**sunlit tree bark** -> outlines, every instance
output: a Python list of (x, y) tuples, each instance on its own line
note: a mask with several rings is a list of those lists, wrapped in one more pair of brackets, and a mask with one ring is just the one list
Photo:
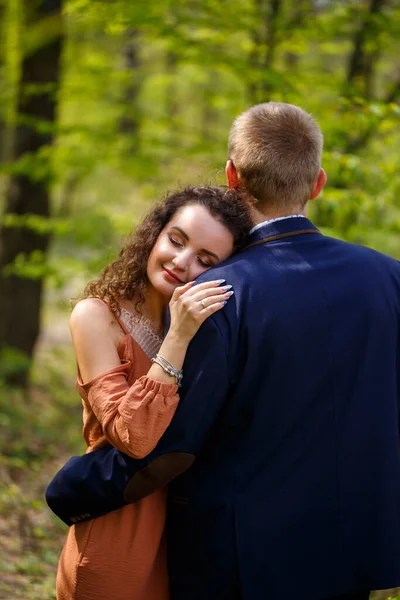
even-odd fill
[[(0, 346), (2, 354), (3, 377), (9, 383), (24, 387), (28, 382), (30, 364), (40, 327), (40, 314), (44, 276), (27, 277), (12, 271), (16, 257), (27, 259), (34, 253), (45, 260), (49, 242), (49, 234), (41, 232), (23, 221), (29, 214), (46, 219), (50, 214), (50, 198), (51, 168), (42, 169), (50, 161), (41, 159), (40, 170), (37, 166), (38, 153), (54, 142), (57, 101), (60, 77), (60, 61), (63, 39), (62, 0), (24, 0), (26, 43), (22, 65), (14, 155), (17, 162), (6, 196), (4, 216), (5, 220), (0, 232)], [(26, 360), (16, 361), (18, 369), (5, 368), (5, 357), (11, 349)], [(21, 220), (19, 226), (8, 227), (7, 223), (11, 214)], [(21, 169), (22, 159), (33, 156), (30, 168)]]
[(124, 45), (123, 56), (124, 69), (126, 76), (124, 82), (123, 105), (123, 110), (120, 122), (120, 130), (126, 140), (128, 148), (136, 153), (139, 148), (139, 134), (140, 118), (138, 104), (137, 100), (140, 88), (139, 64), (138, 49), (138, 33), (131, 27), (126, 34), (126, 40)]
[[(4, 94), (4, 81), (5, 59), (5, 37), (6, 21), (5, 23), (6, 7), (5, 0), (0, 0), (0, 94)], [(5, 121), (4, 106), (0, 102), (0, 165), (4, 162), (6, 151), (5, 135), (6, 129)]]
[(353, 43), (353, 48), (349, 58), (346, 82), (346, 89), (347, 93), (362, 93), (365, 98), (369, 99), (373, 94), (372, 90), (373, 84), (374, 70), (380, 50), (379, 43), (379, 33), (381, 26), (378, 22), (377, 17), (385, 6), (387, 0), (369, 0), (366, 12), (362, 21), (354, 36)]
[(255, 103), (269, 100), (274, 88), (274, 85), (271, 80), (271, 69), (273, 69), (278, 45), (279, 21), (283, 6), (281, 0), (255, 0), (255, 20), (252, 34), (253, 50), (250, 59), (251, 67), (254, 73), (250, 83), (249, 92), (250, 100)]

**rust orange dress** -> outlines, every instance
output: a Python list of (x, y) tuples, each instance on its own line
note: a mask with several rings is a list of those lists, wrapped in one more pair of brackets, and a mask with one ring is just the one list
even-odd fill
[[(155, 492), (137, 503), (129, 505), (98, 518), (71, 526), (60, 559), (57, 575), (57, 600), (168, 600), (169, 595), (164, 532), (166, 516), (166, 489)], [(118, 346), (121, 364), (83, 385), (78, 374), (77, 386), (83, 402), (83, 433), (89, 452), (110, 443), (120, 450), (136, 458), (144, 457), (153, 449), (171, 421), (179, 401), (176, 385), (158, 382), (145, 377), (151, 365), (150, 359), (123, 325), (125, 335)]]

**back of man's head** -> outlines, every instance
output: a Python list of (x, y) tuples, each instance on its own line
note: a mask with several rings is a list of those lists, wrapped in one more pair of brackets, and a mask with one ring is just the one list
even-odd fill
[(257, 200), (257, 207), (261, 210), (274, 207), (289, 209), (294, 206), (305, 207), (320, 172), (323, 143), (323, 136), (318, 126), (308, 114), (300, 108), (290, 104), (269, 102), (254, 106), (240, 115), (233, 124), (229, 138), (228, 155), (238, 174), (241, 186)]

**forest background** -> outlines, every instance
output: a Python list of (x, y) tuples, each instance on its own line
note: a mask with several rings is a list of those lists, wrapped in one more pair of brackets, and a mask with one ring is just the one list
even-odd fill
[(0, 0), (0, 599), (53, 599), (55, 569), (66, 529), (46, 508), (43, 497), (46, 483), (71, 454), (84, 452), (81, 436), (81, 404), (74, 387), (75, 365), (67, 326), (71, 302), (117, 252), (125, 236), (150, 205), (166, 191), (190, 183), (223, 183), (228, 131), (235, 116), (252, 104), (273, 99), (300, 105), (317, 119), (325, 135), (324, 166), (328, 174), (328, 186), (311, 208), (311, 217), (325, 233), (373, 247), (400, 259), (400, 179), (397, 173), (400, 153), (400, 0), (157, 0)]

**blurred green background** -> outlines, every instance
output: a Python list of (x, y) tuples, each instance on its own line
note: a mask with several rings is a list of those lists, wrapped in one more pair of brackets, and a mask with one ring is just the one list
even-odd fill
[(168, 190), (190, 183), (224, 183), (227, 135), (234, 117), (251, 105), (271, 99), (299, 104), (317, 119), (325, 135), (324, 166), (328, 175), (328, 186), (311, 208), (311, 217), (326, 233), (373, 247), (400, 258), (400, 180), (398, 173), (400, 150), (400, 0), (157, 0), (0, 0), (0, 599), (53, 599), (55, 570), (66, 528), (46, 510), (43, 495), (47, 481), (71, 454), (84, 451), (81, 436), (81, 404), (74, 387), (75, 367), (68, 328), (71, 301), (118, 251), (126, 235), (152, 202)]

